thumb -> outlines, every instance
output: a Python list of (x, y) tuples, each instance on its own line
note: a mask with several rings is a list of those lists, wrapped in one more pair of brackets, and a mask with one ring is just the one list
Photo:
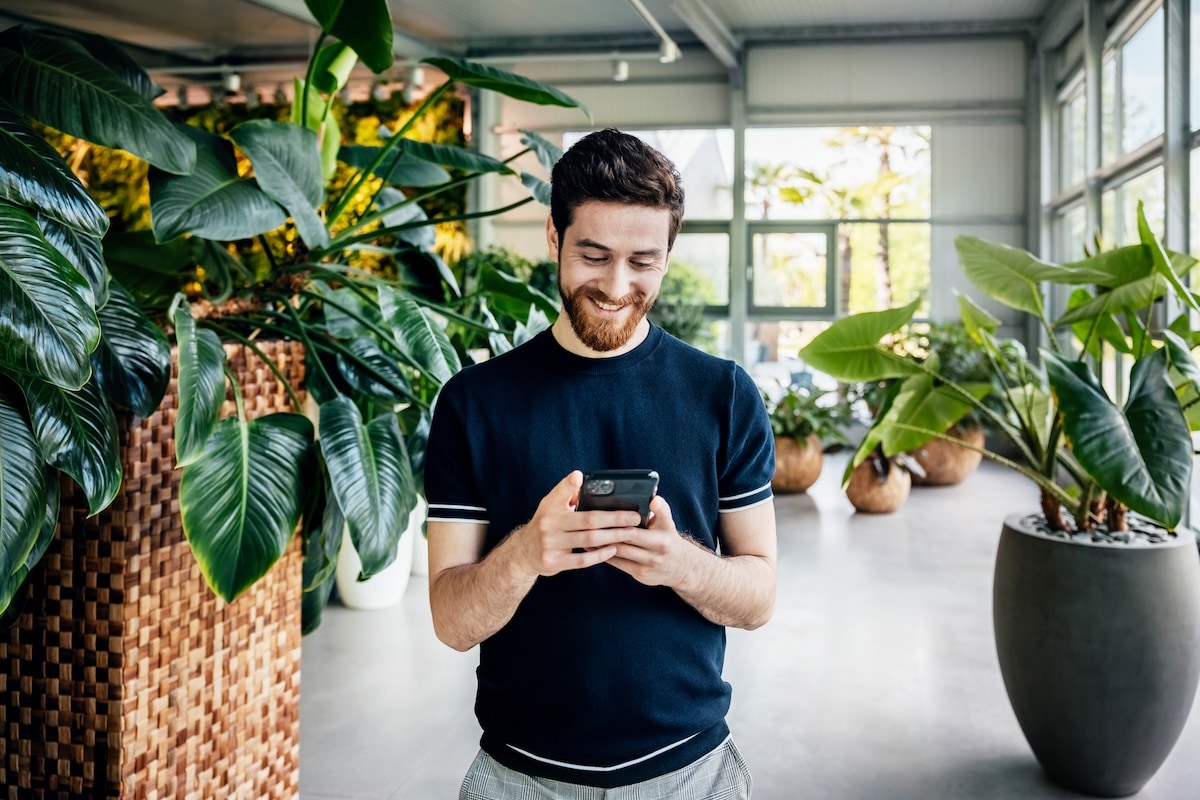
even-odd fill
[(546, 497), (555, 507), (572, 507), (577, 504), (579, 492), (583, 481), (583, 473), (579, 470), (573, 470), (564, 477), (550, 492)]
[(672, 513), (668, 503), (661, 495), (657, 495), (650, 501), (649, 508), (652, 514), (651, 520), (648, 527), (675, 529)]

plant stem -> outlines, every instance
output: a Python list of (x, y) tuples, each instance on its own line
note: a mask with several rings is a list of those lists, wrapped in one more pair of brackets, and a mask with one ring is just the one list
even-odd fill
[(346, 238), (340, 236), (330, 242), (326, 250), (327, 254), (346, 249), (349, 245), (378, 238), (403, 231), (427, 226), (435, 222), (442, 223), (475, 219), (498, 215), (513, 210), (533, 201), (533, 196), (500, 208), (492, 210), (440, 217), (433, 221), (425, 220), (377, 229), (366, 233), (362, 233)]
[(205, 320), (204, 326), (214, 330), (219, 336), (235, 339), (256, 354), (260, 359), (275, 375), (285, 389), (293, 406), (298, 413), (303, 413), (303, 404), (290, 382), (277, 365), (254, 341), (225, 326)]

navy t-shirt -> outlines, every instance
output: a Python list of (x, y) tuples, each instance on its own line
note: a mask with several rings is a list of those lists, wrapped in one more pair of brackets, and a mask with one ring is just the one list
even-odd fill
[[(695, 350), (653, 325), (647, 339), (631, 352), (610, 358), (584, 358), (562, 349), (549, 330), (504, 355), (463, 370), (446, 384), (437, 401), (428, 446), (424, 480), (430, 520), (486, 522), (485, 554), (533, 515), (541, 499), (572, 470), (647, 468), (660, 473), (659, 493), (670, 504), (676, 527), (708, 548), (718, 550), (719, 514), (770, 501), (774, 466), (773, 437), (757, 387), (740, 366)], [(538, 579), (507, 625), (481, 644), (476, 712), (484, 733), (481, 746), (496, 759), (522, 772), (597, 786), (626, 785), (678, 769), (719, 744), (728, 732), (724, 722), (732, 691), (722, 677), (726, 634), (667, 588), (645, 586), (614, 567), (604, 564)]]

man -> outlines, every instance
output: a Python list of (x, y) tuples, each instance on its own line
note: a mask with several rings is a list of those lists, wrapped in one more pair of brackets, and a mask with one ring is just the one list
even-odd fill
[[(429, 439), (425, 482), (429, 511), (430, 600), (436, 634), (460, 652), (480, 645), (476, 712), (483, 730), (481, 749), (463, 784), (461, 798), (683, 797), (749, 798), (750, 777), (724, 723), (732, 691), (722, 678), (726, 626), (754, 629), (768, 621), (774, 605), (776, 546), (772, 498), (773, 438), (757, 388), (741, 367), (691, 348), (650, 323), (645, 315), (657, 297), (684, 209), (679, 174), (665, 157), (633, 136), (609, 129), (587, 136), (564, 154), (551, 173), (552, 203), (546, 240), (558, 264), (563, 311), (550, 330), (506, 354), (464, 370), (447, 383), (439, 398)], [(648, 527), (640, 529), (637, 511), (576, 511), (583, 470), (653, 468), (662, 477)]]

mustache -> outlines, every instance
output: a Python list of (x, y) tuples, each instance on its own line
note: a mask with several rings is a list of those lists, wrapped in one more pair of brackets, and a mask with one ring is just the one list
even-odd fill
[(645, 302), (646, 296), (644, 292), (636, 291), (630, 292), (620, 298), (614, 299), (610, 297), (600, 289), (593, 287), (585, 287), (576, 291), (575, 295), (597, 301), (609, 305), (617, 305), (621, 306), (632, 305), (639, 305)]

